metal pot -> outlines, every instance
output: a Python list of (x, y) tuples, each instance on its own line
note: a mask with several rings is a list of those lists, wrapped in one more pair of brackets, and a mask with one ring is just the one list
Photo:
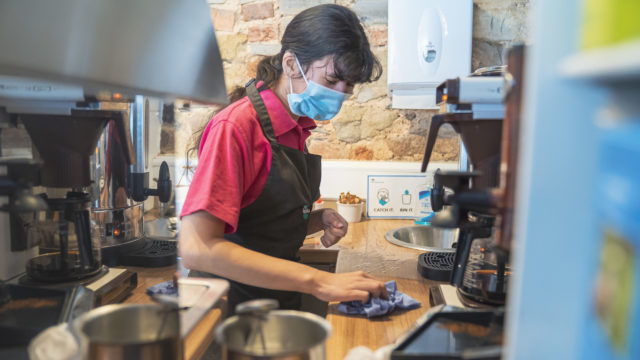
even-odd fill
[(80, 339), (84, 359), (142, 359), (161, 359), (174, 360), (183, 358), (183, 352), (180, 331), (179, 313), (174, 309), (152, 304), (116, 304), (99, 307), (85, 314), (72, 323), (74, 331)]
[(325, 343), (331, 332), (331, 326), (326, 320), (319, 316), (306, 312), (290, 310), (275, 310), (257, 314), (253, 313), (236, 315), (225, 320), (216, 330), (215, 338), (222, 348), (223, 359), (232, 360), (240, 359), (244, 360), (251, 359), (285, 359), (289, 360), (300, 359), (316, 360), (325, 359)]

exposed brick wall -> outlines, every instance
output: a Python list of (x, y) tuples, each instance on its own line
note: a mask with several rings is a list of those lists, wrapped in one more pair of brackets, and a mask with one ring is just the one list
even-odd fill
[(277, 33), (278, 29), (275, 24), (259, 24), (261, 25), (250, 26), (248, 30), (248, 42), (264, 42), (273, 41), (277, 39)]
[[(327, 159), (421, 161), (426, 141), (426, 134), (433, 111), (391, 109), (386, 87), (387, 41), (387, 0), (209, 0), (211, 14), (224, 63), (227, 90), (242, 84), (255, 75), (255, 67), (262, 56), (276, 54), (280, 48), (279, 41), (286, 26), (295, 14), (308, 7), (324, 3), (334, 3), (350, 7), (358, 14), (368, 34), (373, 51), (382, 63), (385, 71), (382, 77), (374, 83), (357, 86), (352, 97), (346, 101), (339, 115), (328, 123), (320, 125), (313, 133), (308, 143), (310, 151), (320, 154)], [(525, 41), (529, 30), (526, 21), (532, 0), (474, 0), (473, 51), (472, 68), (503, 63), (502, 52), (512, 41)], [(193, 107), (188, 111), (184, 108), (176, 111), (176, 152), (181, 154), (193, 132), (202, 124), (206, 123), (213, 110), (200, 107)], [(455, 161), (458, 156), (459, 140), (452, 128), (442, 128), (432, 156), (432, 160)]]
[(235, 26), (236, 20), (236, 12), (232, 10), (219, 9), (211, 6), (211, 17), (216, 31), (233, 32)]
[(268, 1), (264, 2), (254, 3), (245, 4), (241, 5), (241, 11), (243, 16), (243, 20), (246, 22), (254, 20), (258, 20), (269, 19), (274, 17), (274, 6), (272, 1)]

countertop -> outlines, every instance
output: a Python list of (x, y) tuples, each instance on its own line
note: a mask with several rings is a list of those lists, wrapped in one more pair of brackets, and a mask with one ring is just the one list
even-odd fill
[[(331, 248), (339, 249), (336, 272), (364, 271), (383, 281), (397, 280), (398, 290), (423, 303), (420, 308), (407, 311), (397, 311), (389, 315), (371, 319), (361, 316), (346, 315), (337, 311), (337, 303), (330, 303), (327, 318), (333, 328), (333, 332), (327, 343), (327, 360), (342, 360), (351, 349), (357, 346), (365, 346), (373, 350), (393, 343), (413, 325), (415, 321), (429, 309), (429, 287), (437, 283), (422, 278), (417, 270), (417, 256), (424, 251), (405, 248), (388, 243), (384, 236), (387, 231), (400, 227), (415, 225), (410, 220), (366, 220), (357, 223), (350, 223), (347, 235), (337, 244)], [(323, 248), (315, 237), (305, 242), (304, 249)]]
[[(306, 240), (303, 249), (307, 256), (316, 256), (320, 258), (331, 258), (339, 250), (336, 267), (336, 272), (364, 271), (378, 278), (382, 281), (396, 280), (398, 289), (422, 303), (422, 308), (406, 311), (397, 311), (390, 315), (370, 319), (360, 316), (345, 315), (337, 311), (337, 303), (330, 303), (327, 318), (334, 330), (327, 343), (327, 360), (343, 359), (349, 350), (357, 346), (366, 346), (373, 350), (392, 343), (410, 328), (415, 321), (429, 309), (429, 286), (435, 283), (422, 278), (417, 271), (417, 258), (421, 251), (401, 247), (388, 243), (384, 237), (387, 231), (400, 227), (414, 225), (410, 220), (364, 220), (357, 223), (350, 223), (347, 235), (339, 243), (328, 249), (320, 245), (319, 237), (311, 237)], [(222, 312), (217, 307), (206, 315), (204, 319), (185, 341), (185, 359), (198, 359), (213, 339), (213, 329), (220, 321)], [(125, 302), (130, 303), (147, 303), (151, 301), (145, 293), (146, 287), (171, 279), (174, 271), (173, 267), (155, 269), (141, 268), (128, 268), (138, 273), (138, 286)]]

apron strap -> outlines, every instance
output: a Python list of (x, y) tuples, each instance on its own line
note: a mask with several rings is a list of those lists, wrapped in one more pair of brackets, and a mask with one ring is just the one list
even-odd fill
[(270, 143), (277, 143), (276, 137), (273, 128), (272, 123), (265, 105), (261, 97), (257, 88), (255, 79), (253, 79), (246, 84), (246, 89), (248, 97), (252, 104), (258, 116), (264, 135), (268, 139)]

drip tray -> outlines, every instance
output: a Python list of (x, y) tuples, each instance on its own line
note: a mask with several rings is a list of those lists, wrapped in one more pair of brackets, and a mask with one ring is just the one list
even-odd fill
[(102, 262), (108, 266), (126, 266), (149, 267), (161, 267), (170, 266), (176, 264), (177, 254), (177, 241), (173, 240), (156, 239), (148, 237), (144, 237), (124, 244), (106, 247), (102, 247)]
[(455, 259), (455, 252), (428, 252), (426, 253), (420, 254), (418, 261), (418, 270), (422, 276), (428, 279), (437, 281), (448, 282), (450, 279), (452, 270), (453, 270)]

